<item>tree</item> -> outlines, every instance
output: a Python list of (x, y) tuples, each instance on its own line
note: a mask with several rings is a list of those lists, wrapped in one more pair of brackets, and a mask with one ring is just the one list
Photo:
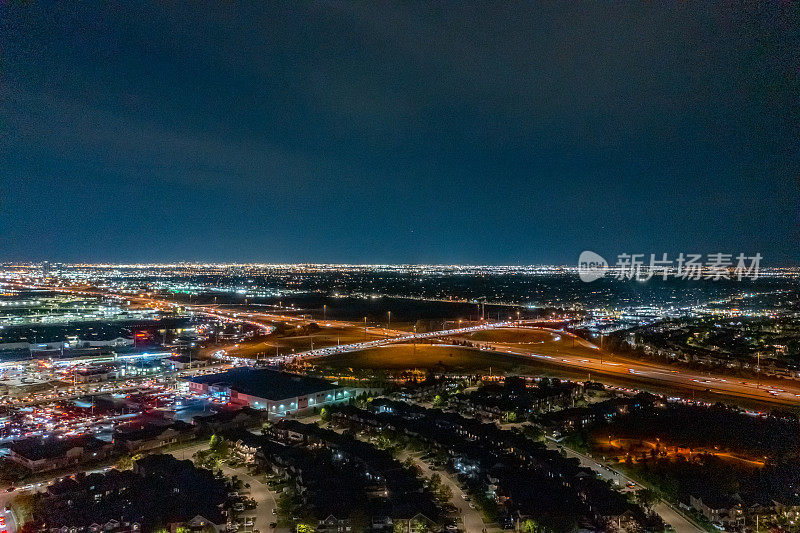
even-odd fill
[(370, 524), (370, 518), (364, 511), (360, 509), (356, 509), (349, 514), (348, 519), (353, 532), (362, 533)]
[(210, 438), (209, 444), (210, 450), (216, 454), (220, 454), (225, 446), (225, 442), (223, 438), (215, 434)]
[(323, 407), (320, 412), (320, 419), (321, 421), (326, 423), (330, 421), (331, 417), (329, 410), (327, 408)]
[(437, 496), (440, 501), (445, 502), (450, 501), (453, 497), (453, 492), (450, 486), (445, 484), (441, 484)]
[(421, 519), (417, 519), (412, 522), (412, 530), (418, 533), (428, 533), (430, 530), (427, 523)]
[(434, 493), (438, 491), (442, 483), (440, 474), (434, 472), (429, 480), (429, 486), (430, 490)]
[(525, 533), (535, 533), (539, 530), (538, 525), (533, 519), (528, 519), (523, 522), (521, 526), (521, 530)]
[(649, 509), (658, 499), (657, 494), (652, 490), (647, 488), (643, 488), (637, 492), (637, 498), (640, 503), (645, 507)]
[(124, 455), (120, 457), (115, 465), (115, 468), (120, 471), (124, 470), (128, 470), (133, 468), (133, 460), (132, 456), (128, 455)]

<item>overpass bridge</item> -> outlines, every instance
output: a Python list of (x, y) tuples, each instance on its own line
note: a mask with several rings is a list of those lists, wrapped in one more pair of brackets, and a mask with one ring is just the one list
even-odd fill
[[(286, 355), (269, 357), (261, 361), (277, 362), (291, 360), (298, 358), (304, 359), (330, 356), (399, 343), (436, 338), (461, 335), (479, 331), (496, 329), (516, 325), (515, 321), (502, 321), (452, 329), (415, 333), (404, 333), (394, 336), (366, 341), (335, 346), (324, 347)], [(227, 355), (223, 349), (213, 353), (213, 357), (238, 363), (253, 364), (253, 359), (238, 358)]]

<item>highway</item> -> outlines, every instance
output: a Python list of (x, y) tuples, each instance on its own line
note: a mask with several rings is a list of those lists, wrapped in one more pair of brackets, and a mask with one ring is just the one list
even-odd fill
[[(683, 368), (670, 368), (647, 362), (616, 357), (583, 339), (565, 331), (558, 331), (559, 336), (574, 337), (577, 342), (596, 351), (596, 355), (570, 355), (566, 349), (564, 355), (544, 355), (509, 343), (481, 342), (484, 346), (493, 348), (500, 358), (505, 353), (532, 358), (544, 364), (559, 366), (603, 376), (617, 377), (629, 382), (635, 382), (643, 384), (658, 384), (669, 390), (692, 390), (725, 396), (741, 398), (769, 404), (794, 405), (800, 404), (800, 381), (787, 379), (779, 381), (766, 379), (761, 382)], [(518, 325), (524, 322), (502, 321), (446, 330), (418, 333), (382, 329), (382, 333), (389, 336), (385, 338), (332, 347), (326, 347), (294, 354), (290, 357), (308, 358), (329, 356), (398, 343), (435, 338), (464, 336), (478, 331), (505, 328)], [(279, 317), (273, 315), (247, 313), (248, 319), (273, 320)], [(228, 318), (233, 319), (233, 312), (225, 312)], [(341, 324), (353, 327), (355, 323), (341, 322)], [(286, 360), (282, 357), (276, 359)]]
[[(616, 377), (627, 382), (656, 385), (668, 390), (691, 390), (771, 404), (786, 405), (800, 405), (800, 381), (787, 379), (756, 381), (683, 368), (670, 368), (647, 362), (616, 357), (600, 350), (597, 346), (566, 331), (558, 331), (560, 335), (576, 337), (576, 342), (592, 348), (597, 354), (574, 355), (565, 350), (563, 355), (538, 354), (535, 350), (524, 349), (510, 343), (484, 342), (479, 344), (495, 349), (499, 358), (505, 353), (532, 359), (541, 363), (602, 376)], [(525, 321), (504, 321), (439, 331), (416, 333), (376, 328), (388, 337), (333, 347), (326, 347), (271, 359), (323, 357), (396, 343), (443, 337), (457, 337), (478, 331), (501, 328), (523, 324)], [(36, 288), (125, 299), (144, 305), (173, 308), (181, 305), (188, 310), (225, 320), (245, 322), (270, 331), (276, 321), (308, 322), (312, 319), (265, 313), (244, 312), (217, 308), (210, 306), (190, 306), (182, 303), (143, 297), (59, 287), (42, 286), (24, 288)], [(332, 325), (352, 327), (361, 327), (356, 322), (326, 321)]]
[(487, 323), (468, 327), (445, 330), (417, 333), (398, 332), (393, 336), (385, 338), (337, 346), (333, 346), (310, 350), (286, 356), (273, 357), (272, 360), (282, 360), (296, 358), (324, 357), (392, 344), (420, 340), (444, 337), (457, 336), (484, 330), (510, 326), (511, 322), (500, 322), (498, 323)]
[[(669, 389), (696, 390), (727, 396), (744, 398), (772, 404), (793, 405), (800, 404), (800, 382), (788, 379), (782, 380), (764, 380), (760, 383), (756, 380), (708, 373), (684, 368), (670, 368), (647, 362), (616, 357), (595, 347), (597, 355), (545, 355), (504, 343), (482, 343), (495, 349), (500, 357), (504, 353), (530, 358), (547, 365), (559, 366), (581, 371), (599, 376), (613, 376), (629, 381), (662, 385)], [(584, 344), (589, 345), (585, 340), (580, 339)]]

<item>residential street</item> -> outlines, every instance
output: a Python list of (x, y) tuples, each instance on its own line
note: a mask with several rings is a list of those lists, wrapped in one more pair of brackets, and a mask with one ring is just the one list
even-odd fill
[(419, 454), (404, 451), (397, 456), (400, 461), (405, 461), (409, 456), (421, 470), (424, 476), (428, 478), (435, 473), (439, 474), (443, 481), (452, 491), (453, 496), (449, 502), (458, 509), (463, 522), (464, 530), (468, 533), (480, 533), (486, 527), (478, 510), (470, 507), (468, 502), (461, 497), (465, 494), (450, 474), (442, 470), (434, 471), (425, 462), (421, 460)]
[[(599, 474), (601, 478), (611, 480), (617, 482), (620, 487), (624, 487), (631, 482), (635, 486), (635, 490), (643, 487), (635, 481), (621, 473), (601, 460), (589, 457), (583, 454), (556, 442), (551, 439), (547, 439), (546, 444), (548, 447), (555, 450), (560, 446), (564, 450), (568, 457), (574, 457), (580, 459), (581, 465), (591, 469)], [(665, 502), (661, 500), (653, 506), (653, 509), (666, 523), (671, 525), (677, 533), (699, 533), (704, 531), (671, 506)]]
[[(262, 533), (271, 532), (270, 523), (276, 521), (276, 515), (273, 511), (277, 512), (277, 505), (276, 494), (270, 490), (268, 486), (260, 480), (248, 473), (246, 469), (241, 467), (235, 469), (223, 464), (222, 471), (226, 476), (231, 477), (235, 475), (245, 483), (250, 484), (250, 497), (256, 501), (257, 505), (255, 510), (238, 513), (242, 517), (255, 517), (254, 525), (240, 529), (241, 532), (251, 533), (256, 528)], [(179, 459), (191, 459), (195, 452), (208, 448), (208, 442), (168, 453)], [(290, 528), (279, 528), (274, 531), (281, 533), (288, 533)]]

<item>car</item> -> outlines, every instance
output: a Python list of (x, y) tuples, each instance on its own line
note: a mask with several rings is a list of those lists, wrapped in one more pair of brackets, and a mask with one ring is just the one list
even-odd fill
[(469, 502), (469, 507), (474, 510), (475, 509), (476, 509), (475, 505), (473, 504), (475, 503)]
[(277, 528), (277, 523), (275, 522), (271, 522), (269, 525), (269, 527), (273, 529)]

